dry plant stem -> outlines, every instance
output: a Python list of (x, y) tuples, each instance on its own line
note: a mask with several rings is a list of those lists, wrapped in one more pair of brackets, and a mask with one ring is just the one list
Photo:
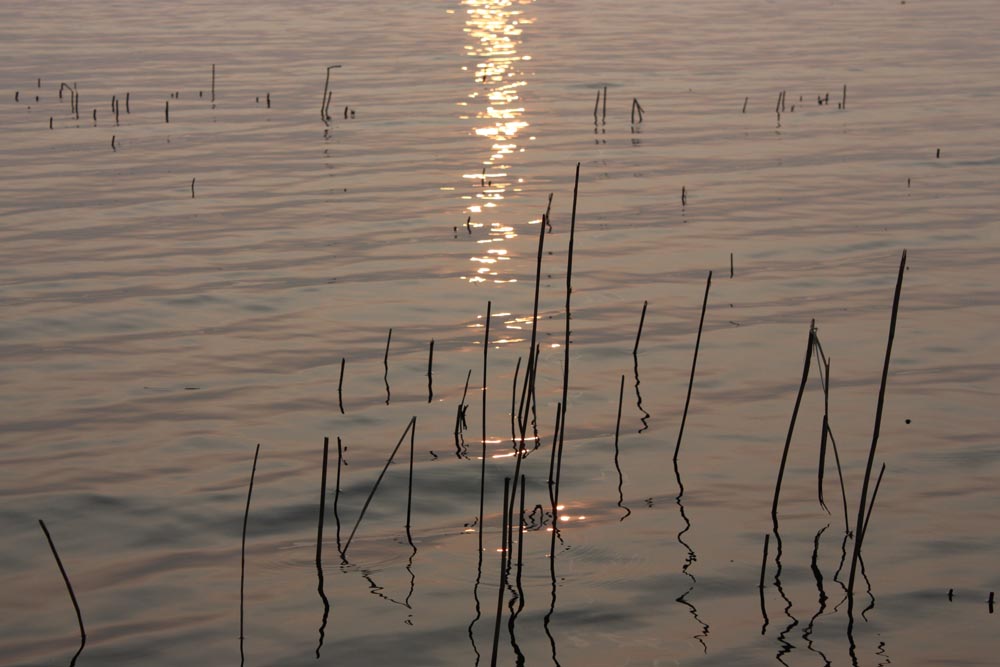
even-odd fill
[(558, 445), (559, 435), (561, 431), (561, 419), (562, 411), (561, 402), (557, 404), (554, 429), (553, 434), (553, 442), (550, 454), (550, 461), (548, 478), (547, 483), (549, 494), (550, 503), (554, 509), (556, 503), (555, 499), (554, 486), (555, 482), (554, 475), (556, 456)]
[(416, 417), (414, 417), (410, 426), (410, 443), (409, 460), (408, 479), (407, 498), (406, 521), (405, 528), (408, 542), (411, 547), (416, 548), (413, 542), (411, 531), (412, 498), (413, 492), (413, 477), (414, 459), (415, 439)]
[(343, 550), (341, 544), (341, 524), (339, 516), (338, 507), (341, 484), (341, 474), (343, 463), (343, 448), (341, 439), (338, 435), (337, 442), (337, 469), (335, 481), (335, 490), (333, 508), (336, 526), (336, 537), (338, 550), (343, 560)]
[(559, 498), (562, 460), (566, 427), (566, 419), (570, 365), (569, 349), (570, 345), (571, 323), (572, 269), (575, 234), (575, 225), (579, 184), (580, 162), (576, 166), (572, 206), (570, 234), (567, 257), (567, 267), (565, 313), (563, 376), (561, 408), (561, 416), (555, 467), (552, 500), (552, 512), (553, 526), (550, 555), (554, 563), (554, 551), (556, 536), (558, 529), (558, 502)]
[(808, 378), (815, 338), (815, 319), (810, 326), (802, 377), (792, 414), (777, 477), (771, 512), (772, 520), (777, 533), (777, 511), (781, 487), (788, 455), (794, 431), (795, 424), (804, 391)]
[(341, 552), (343, 557), (346, 558), (346, 554), (359, 526), (363, 519), (368, 507), (378, 488), (387, 470), (407, 435), (411, 430), (415, 428), (416, 416), (412, 417), (407, 426), (386, 462), (371, 490), (362, 508), (355, 525), (350, 534)]
[(491, 667), (496, 667), (498, 654), (499, 638), (503, 610), (503, 596), (506, 586), (507, 576), (506, 572), (507, 568), (507, 552), (506, 537), (508, 533), (508, 514), (507, 510), (510, 491), (510, 477), (504, 481), (504, 492), (501, 545), (500, 577), (498, 588), (498, 595), (491, 662)]
[(648, 301), (644, 300), (634, 346), (633, 351), (633, 356), (637, 355), (647, 309)]
[(324, 436), (323, 445), (323, 452), (321, 476), (321, 493), (319, 507), (319, 514), (317, 535), (316, 558), (316, 563), (319, 568), (322, 556), (322, 544), (324, 524), (327, 477), (329, 438)]
[(880, 486), (886, 467), (886, 466), (883, 462), (872, 493), (872, 498), (869, 504), (865, 520), (861, 532), (861, 542), (863, 542), (867, 532), (872, 513)]
[(214, 102), (215, 100), (215, 87), (216, 69), (216, 65), (214, 64), (212, 65), (211, 88), (211, 101)]
[(67, 573), (65, 569), (49, 532), (43, 520), (39, 519), (39, 523), (44, 533), (63, 579), (66, 586), (76, 613), (80, 631), (81, 639), (81, 645), (77, 655), (81, 652), (86, 642), (86, 633), (82, 618), (82, 613)]
[[(540, 224), (539, 239), (536, 260), (535, 288), (533, 304), (532, 325), (527, 372), (525, 378), (525, 384), (526, 390), (522, 391), (522, 406), (525, 399), (525, 393), (534, 394), (535, 378), (535, 370), (537, 355), (536, 349), (537, 335), (538, 313), (540, 290), (540, 281), (545, 235), (553, 195), (550, 192), (547, 208)], [(522, 414), (520, 421), (520, 426), (522, 434), (526, 431), (527, 414)], [(528, 399), (530, 404), (530, 395)]]
[(340, 369), (340, 372), (338, 384), (338, 401), (339, 407), (341, 414), (345, 414), (343, 403), (343, 398), (342, 393), (345, 368), (346, 362), (346, 358), (342, 358)]
[(766, 608), (764, 592), (764, 586), (769, 543), (770, 534), (766, 534), (765, 536), (761, 566), (759, 585), (759, 590), (760, 604), (763, 621), (761, 633), (762, 635), (766, 633), (766, 628), (768, 624), (768, 618), (766, 612)]
[(483, 347), (482, 407), (482, 421), (481, 444), (482, 449), (481, 462), (481, 479), (478, 535), (479, 553), (482, 554), (483, 544), (483, 530), (485, 487), (486, 454), (487, 402), (487, 375), (491, 310), (491, 301), (488, 301), (486, 315), (485, 333)]
[(241, 565), (240, 588), (240, 631), (239, 640), (244, 640), (244, 601), (245, 579), (245, 550), (248, 519), (254, 479), (260, 448), (259, 442), (256, 447), (248, 489), (247, 500), (244, 517), (243, 524), (241, 546)]
[(855, 540), (848, 585), (848, 608), (849, 622), (853, 625), (853, 595), (854, 585), (862, 541), (867, 497), (870, 481), (879, 435), (884, 406), (885, 395), (892, 348), (895, 334), (902, 283), (905, 269), (907, 252), (903, 250), (900, 263), (894, 295), (889, 331), (880, 385), (872, 440), (859, 502), (859, 508), (855, 528)]
[(431, 403), (433, 398), (433, 388), (432, 384), (433, 372), (433, 363), (434, 341), (432, 338), (429, 345), (429, 353), (427, 377), (428, 377), (428, 403)]
[(677, 461), (685, 426), (691, 398), (697, 363), (698, 355), (707, 305), (708, 296), (711, 284), (712, 272), (710, 271), (708, 275), (700, 318), (698, 331), (686, 398), (674, 454), (673, 459), (675, 463)]

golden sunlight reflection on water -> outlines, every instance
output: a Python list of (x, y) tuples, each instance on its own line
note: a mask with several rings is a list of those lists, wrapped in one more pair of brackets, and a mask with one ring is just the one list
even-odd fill
[(477, 245), (485, 245), (485, 252), (470, 257), (471, 271), (460, 278), (471, 283), (504, 284), (517, 281), (504, 275), (503, 264), (511, 258), (503, 244), (518, 235), (513, 224), (500, 219), (498, 208), (508, 193), (519, 191), (523, 180), (512, 177), (512, 157), (525, 149), (517, 145), (519, 134), (530, 125), (524, 118), (525, 110), (521, 103), (521, 90), (528, 84), (521, 63), (532, 60), (530, 56), (518, 54), (523, 26), (533, 23), (522, 9), (532, 3), (510, 0), (463, 0), (467, 15), (465, 31), (471, 43), (465, 45), (466, 52), (477, 64), (462, 68), (473, 75), (474, 89), (460, 105), (468, 110), (460, 116), (464, 120), (474, 119), (471, 135), (486, 142), (486, 154), (474, 170), (467, 170), (461, 175), (469, 190), (462, 197), (468, 232), (476, 235)]

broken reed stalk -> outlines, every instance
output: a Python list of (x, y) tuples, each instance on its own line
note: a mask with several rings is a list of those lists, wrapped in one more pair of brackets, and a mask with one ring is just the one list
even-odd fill
[(498, 589), (498, 595), (491, 662), (491, 667), (496, 667), (498, 654), (499, 638), (503, 609), (503, 599), (507, 578), (507, 552), (506, 537), (508, 533), (509, 515), (507, 510), (510, 491), (510, 484), (511, 480), (508, 476), (504, 481), (504, 496), (503, 507), (501, 547), (500, 578)]
[(777, 532), (777, 510), (782, 482), (795, 425), (801, 401), (808, 378), (815, 338), (815, 320), (811, 320), (802, 377), (793, 410), (781, 460), (773, 500), (771, 514), (773, 523)]
[[(537, 335), (538, 311), (540, 292), (540, 281), (545, 235), (552, 203), (553, 194), (550, 192), (546, 211), (542, 218), (540, 226), (536, 263), (535, 285), (532, 316), (532, 329), (530, 341), (528, 364), (525, 379), (525, 388), (522, 392), (522, 407), (527, 393), (529, 402), (534, 393), (535, 381), (535, 370), (537, 366), (537, 351), (536, 347)], [(527, 413), (522, 413), (519, 419), (521, 432), (523, 438), (527, 425)]]
[(818, 500), (821, 507), (830, 515), (830, 511), (825, 502), (823, 485), (826, 459), (826, 453), (829, 430), (829, 360), (825, 358), (822, 348), (817, 336), (817, 349), (819, 353), (817, 357), (817, 362), (820, 366), (821, 377), (824, 395), (824, 410), (820, 445), (817, 482), (818, 486)]
[(618, 492), (619, 496), (618, 503), (619, 507), (625, 509), (627, 513), (619, 520), (622, 521), (631, 513), (629, 509), (624, 507), (623, 502), (623, 477), (619, 461), (619, 439), (622, 410), (625, 375), (623, 374), (621, 378), (614, 443), (614, 464), (618, 473)]
[(598, 122), (598, 110), (600, 103), (601, 95), (601, 91), (598, 89), (595, 101), (594, 113), (593, 111), (595, 126)]
[(126, 113), (130, 115), (130, 91), (127, 91), (126, 96)]
[(429, 346), (429, 353), (427, 377), (428, 377), (428, 403), (431, 403), (433, 398), (433, 389), (432, 384), (433, 372), (432, 374), (433, 367), (434, 339), (431, 339)]
[(845, 84), (844, 83), (843, 87), (841, 107), (842, 111), (846, 109), (846, 107), (847, 85)]
[(346, 554), (359, 526), (363, 519), (368, 507), (376, 492), (385, 474), (408, 433), (415, 428), (416, 416), (412, 417), (407, 426), (386, 462), (383, 468), (375, 482), (362, 508), (355, 525), (350, 534), (341, 552), (342, 556), (346, 559)]
[(861, 532), (861, 542), (865, 538), (872, 513), (880, 486), (886, 467), (885, 463), (883, 463), (876, 481), (876, 483), (872, 493), (872, 498), (869, 504), (865, 520)]
[(405, 528), (408, 542), (413, 549), (416, 550), (412, 537), (411, 530), (412, 497), (413, 485), (414, 450), (415, 446), (415, 438), (416, 416), (411, 423), (410, 434), (410, 441), (409, 462), (408, 477), (407, 498), (406, 521)]
[(169, 117), (169, 100), (165, 102), (165, 122), (168, 123), (170, 122)]
[(602, 116), (601, 121), (604, 125), (606, 117), (607, 95), (607, 86), (603, 86), (603, 91)]
[(317, 567), (321, 567), (323, 529), (324, 525), (327, 476), (327, 472), (329, 441), (329, 437), (324, 437), (323, 444), (323, 452), (321, 476), (321, 493), (319, 507), (319, 513), (317, 537), (316, 558)]
[(768, 624), (768, 618), (766, 612), (766, 608), (764, 590), (770, 533), (765, 535), (761, 567), (759, 585), (760, 606), (763, 619), (761, 634), (764, 635)]
[(191, 197), (195, 199), (195, 184), (196, 178), (192, 178), (191, 184), (190, 189), (191, 187)]
[(867, 496), (880, 430), (884, 406), (885, 395), (892, 348), (895, 334), (902, 283), (905, 269), (907, 253), (905, 248), (902, 253), (894, 295), (888, 338), (877, 402), (877, 406), (872, 440), (859, 502), (859, 507), (855, 529), (855, 540), (848, 586), (848, 610), (849, 618), (853, 623), (853, 590), (861, 547)]
[(681, 423), (679, 428), (678, 437), (673, 458), (674, 462), (678, 461), (679, 452), (686, 422), (693, 386), (705, 315), (707, 308), (707, 303), (712, 277), (712, 272), (710, 271), (707, 279), (696, 342), (689, 382)]
[(82, 617), (82, 613), (69, 578), (49, 532), (43, 520), (39, 519), (39, 523), (47, 540), (59, 570), (62, 576), (75, 610), (79, 626), (81, 638), (81, 645), (73, 659), (74, 663), (76, 658), (82, 651), (86, 642), (86, 633)]
[(240, 627), (241, 653), (242, 651), (242, 641), (244, 638), (244, 601), (245, 579), (245, 551), (248, 520), (250, 505), (255, 474), (260, 448), (259, 442), (256, 447), (248, 489), (247, 500), (243, 522), (241, 546), (241, 565), (240, 588)]
[(345, 414), (343, 403), (342, 392), (344, 375), (346, 362), (346, 358), (342, 358), (339, 377), (338, 386), (338, 399), (339, 407), (341, 414)]
[(748, 100), (748, 96), (746, 96), (743, 105), (741, 114), (742, 113), (746, 114), (745, 113), (747, 108)]
[(386, 404), (389, 404), (391, 396), (388, 379), (388, 359), (390, 344), (391, 344), (392, 328), (389, 328), (383, 362), (384, 364), (384, 379), (387, 395)]
[(332, 97), (332, 93), (329, 89), (330, 73), (330, 69), (342, 67), (340, 65), (331, 65), (326, 68), (326, 79), (324, 89), (323, 97), (321, 101), (321, 117), (325, 124), (329, 121), (329, 107)]
[(561, 406), (561, 416), (556, 457), (552, 501), (552, 508), (553, 528), (551, 542), (550, 556), (553, 564), (555, 556), (554, 551), (556, 536), (558, 529), (558, 503), (560, 487), (562, 457), (564, 446), (570, 365), (569, 349), (570, 345), (571, 323), (572, 269), (575, 235), (575, 227), (580, 169), (579, 161), (576, 166), (571, 214), (570, 235), (567, 256), (567, 265), (565, 315), (563, 375)]
[(637, 355), (642, 332), (648, 304), (648, 301), (644, 300), (639, 323), (635, 342), (633, 350), (633, 356)]
[(561, 408), (562, 404), (557, 402), (555, 421), (553, 435), (553, 442), (550, 454), (550, 458), (549, 471), (547, 483), (549, 494), (550, 504), (555, 508), (554, 481), (554, 476), (556, 456), (558, 448), (558, 441), (561, 430), (561, 416), (562, 412)]
[(337, 442), (337, 468), (335, 482), (335, 489), (333, 506), (336, 528), (336, 537), (338, 550), (343, 559), (343, 550), (341, 546), (341, 524), (339, 516), (338, 507), (341, 484), (341, 473), (343, 462), (343, 448), (341, 439), (338, 435)]
[(733, 253), (730, 253), (730, 278), (732, 279), (734, 276), (734, 257)]
[(483, 357), (482, 400), (482, 421), (481, 444), (482, 449), (481, 464), (481, 479), (478, 535), (479, 553), (482, 554), (483, 544), (483, 530), (485, 487), (486, 453), (486, 431), (487, 409), (487, 374), (490, 324), (491, 316), (491, 300), (487, 304)]

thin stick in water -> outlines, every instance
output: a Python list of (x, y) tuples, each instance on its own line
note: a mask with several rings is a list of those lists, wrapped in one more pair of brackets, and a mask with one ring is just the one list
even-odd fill
[(431, 338), (429, 346), (429, 353), (427, 377), (428, 377), (428, 403), (431, 403), (433, 398), (433, 389), (432, 385), (433, 373), (434, 340)]
[(384, 357), (384, 381), (387, 393), (386, 404), (389, 404), (391, 396), (388, 378), (388, 359), (390, 344), (391, 344), (392, 328), (389, 328)]
[(686, 399), (674, 454), (673, 460), (677, 462), (680, 448), (691, 398), (697, 363), (698, 355), (707, 305), (707, 301), (711, 284), (712, 272), (710, 271), (707, 279), (696, 342)]
[(483, 347), (482, 409), (482, 423), (481, 444), (482, 448), (481, 463), (481, 479), (478, 535), (479, 553), (482, 554), (483, 544), (483, 527), (485, 492), (486, 448), (487, 393), (487, 373), (491, 311), (491, 301), (488, 301), (486, 313), (485, 333)]
[(623, 504), (623, 476), (619, 462), (619, 439), (625, 377), (623, 373), (621, 380), (614, 443), (614, 464), (618, 473), (618, 507), (624, 509), (626, 513), (620, 518), (621, 522), (631, 514), (630, 509)]
[(350, 534), (345, 544), (341, 553), (346, 557), (346, 553), (374, 495), (384, 476), (387, 471), (406, 436), (411, 430), (415, 428), (416, 416), (412, 417), (407, 426), (386, 462), (386, 463), (375, 482), (362, 508), (355, 525)]
[(491, 662), (491, 667), (496, 667), (497, 663), (500, 630), (503, 610), (503, 597), (507, 580), (507, 552), (506, 537), (508, 533), (508, 519), (509, 515), (507, 510), (510, 491), (510, 478), (506, 477), (504, 484), (504, 496), (503, 509), (501, 547), (500, 579), (498, 587), (498, 595)]
[(801, 401), (808, 378), (815, 338), (815, 319), (810, 325), (804, 365), (802, 377), (792, 414), (780, 464), (776, 483), (771, 512), (772, 520), (775, 526), (775, 532), (777, 532), (777, 511), (781, 487), (789, 450)]
[(256, 447), (248, 489), (247, 501), (245, 511), (243, 523), (241, 545), (241, 567), (240, 590), (240, 636), (239, 634), (241, 653), (242, 658), (244, 634), (244, 601), (245, 579), (245, 551), (248, 520), (250, 505), (255, 474), (260, 448), (259, 442)]
[(766, 607), (764, 593), (764, 586), (770, 534), (766, 534), (765, 536), (761, 566), (759, 585), (760, 603), (763, 622), (761, 633), (762, 635), (766, 633), (766, 629), (769, 621), (766, 612)]
[(635, 342), (633, 350), (633, 356), (637, 355), (642, 332), (648, 304), (648, 301), (644, 300), (639, 323)]
[(554, 550), (555, 542), (558, 531), (558, 504), (560, 488), (562, 458), (564, 446), (564, 438), (566, 430), (566, 416), (568, 400), (568, 391), (570, 367), (571, 314), (572, 278), (572, 269), (575, 238), (575, 226), (579, 185), (580, 163), (577, 163), (575, 173), (570, 232), (567, 256), (567, 272), (566, 285), (563, 377), (561, 407), (561, 416), (556, 456), (554, 480), (552, 499), (552, 510), (553, 528), (551, 542), (550, 557), (554, 565)]
[(323, 445), (323, 451), (321, 475), (321, 493), (319, 507), (319, 513), (317, 537), (316, 558), (317, 567), (321, 567), (323, 530), (324, 526), (327, 474), (329, 438), (324, 436)]
[(80, 631), (81, 639), (81, 643), (79, 648), (73, 658), (71, 664), (73, 664), (84, 648), (86, 641), (86, 633), (82, 618), (82, 613), (69, 578), (49, 532), (43, 520), (39, 519), (39, 523), (44, 533), (63, 579), (66, 586), (76, 613)]
[(411, 530), (412, 499), (413, 491), (413, 474), (414, 460), (415, 438), (416, 416), (411, 423), (410, 436), (409, 466), (408, 471), (407, 503), (405, 528), (408, 542), (413, 549), (416, 550), (412, 537)]
[(342, 394), (344, 375), (346, 362), (346, 358), (342, 358), (339, 377), (338, 386), (338, 399), (339, 407), (341, 414), (345, 414), (343, 403), (343, 398)]
[(895, 334), (902, 283), (905, 269), (907, 253), (905, 248), (902, 253), (894, 295), (888, 338), (882, 373), (872, 440), (859, 502), (859, 509), (855, 526), (855, 541), (848, 586), (848, 607), (849, 623), (853, 626), (853, 590), (861, 544), (861, 530), (863, 530), (867, 496), (881, 426), (892, 347)]

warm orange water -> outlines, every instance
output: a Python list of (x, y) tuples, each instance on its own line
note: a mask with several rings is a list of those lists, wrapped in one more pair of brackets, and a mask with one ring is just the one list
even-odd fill
[[(74, 584), (89, 637), (77, 665), (231, 664), (239, 659), (240, 535), (254, 445), (262, 443), (247, 530), (245, 664), (314, 665), (323, 613), (314, 561), (323, 435), (348, 446), (339, 511), (347, 534), (400, 432), (417, 415), (411, 551), (405, 537), (406, 447), (386, 475), (343, 566), (338, 565), (330, 474), (324, 542), (324, 591), (331, 603), (319, 664), (466, 665), (490, 662), (497, 595), (503, 478), (512, 474), (510, 401), (517, 358), (528, 356), (538, 223), (553, 192), (542, 282), (537, 451), (524, 461), (528, 507), (545, 503), (554, 416), (561, 394), (566, 260), (574, 167), (582, 163), (573, 273), (573, 339), (561, 501), (566, 504), (553, 607), (546, 529), (523, 535), (523, 606), (511, 634), (504, 616), (499, 663), (540, 665), (995, 664), (996, 622), (985, 601), (999, 587), (1000, 505), (997, 433), (999, 208), (997, 5), (985, 0), (882, 2), (632, 2), (471, 0), (435, 3), (111, 3), (7, 0), (0, 8), (0, 356), (0, 530), (0, 663), (66, 665), (80, 644), (73, 609), (36, 519), (46, 520)], [(816, 465), (823, 403), (815, 368), (802, 406), (782, 494), (780, 579), (770, 541), (764, 634), (757, 586), (773, 488), (812, 318), (832, 363), (830, 409), (854, 519), (871, 433), (896, 271), (904, 247), (909, 253), (877, 461), (888, 466), (863, 552), (870, 587), (859, 577), (856, 619), (853, 656), (839, 571), (845, 534), (836, 471), (826, 470), (827, 515), (816, 502)], [(476, 587), (483, 317), (492, 300), (484, 569)], [(707, 273), (714, 275), (680, 463), (682, 506), (672, 463)], [(455, 456), (454, 416), (470, 368), (468, 459)], [(627, 375), (620, 444), (624, 520), (612, 450), (620, 375)], [(649, 302), (638, 359), (642, 407), (637, 405), (632, 350), (643, 301)], [(77, 85), (80, 119), (57, 97), (60, 82)], [(333, 64), (329, 121), (320, 114), (326, 67)], [(429, 340), (435, 339), (432, 401), (426, 379)], [(342, 357), (346, 359), (342, 415), (336, 397)], [(607, 86), (606, 111), (594, 118), (594, 96)], [(391, 327), (387, 401), (382, 357)], [(643, 122), (630, 123), (633, 97), (645, 110)]]

